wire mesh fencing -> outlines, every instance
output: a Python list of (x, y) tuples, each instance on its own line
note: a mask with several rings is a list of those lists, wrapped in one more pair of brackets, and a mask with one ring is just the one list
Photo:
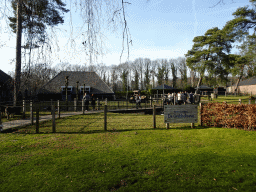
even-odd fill
[[(158, 104), (159, 107), (161, 107), (163, 102), (159, 99), (160, 100), (151, 100), (140, 103), (132, 102), (128, 100), (118, 101), (96, 100), (95, 103), (89, 102), (91, 103), (87, 104), (83, 101), (52, 101), (43, 101), (39, 102), (31, 101), (23, 101), (15, 105), (17, 106), (11, 106), (11, 104), (2, 104), (3, 111), (0, 122), (4, 130), (14, 129), (15, 130), (25, 126), (29, 126), (30, 131), (34, 130), (38, 133), (43, 130), (43, 132), (56, 132), (60, 131), (59, 126), (61, 126), (64, 132), (69, 130), (64, 128), (71, 124), (75, 127), (81, 127), (77, 130), (85, 130), (86, 125), (94, 125), (96, 131), (98, 126), (101, 130), (102, 125), (105, 126), (104, 122), (106, 118), (104, 114), (104, 109), (106, 105), (108, 113), (113, 112), (117, 112), (126, 113), (126, 110), (133, 114), (146, 113), (142, 111), (149, 110), (153, 107), (151, 106)], [(80, 126), (79, 122), (81, 121), (77, 121), (79, 125), (75, 124), (78, 117), (73, 117), (71, 116), (82, 115), (86, 115), (90, 122), (85, 120)], [(10, 116), (7, 120), (7, 115), (5, 115), (6, 108), (10, 109), (15, 107), (16, 110), (10, 112)], [(65, 124), (61, 124), (60, 118), (65, 118), (63, 117), (67, 118), (67, 123), (65, 120)], [(68, 120), (73, 118), (76, 120), (74, 121), (70, 120), (68, 123)], [(110, 128), (115, 130), (115, 125)], [(108, 117), (110, 121), (113, 117)], [(96, 119), (92, 122), (91, 118)], [(110, 125), (111, 120), (108, 124), (108, 128)], [(84, 116), (82, 119), (86, 119)], [(38, 130), (40, 127), (40, 131)]]

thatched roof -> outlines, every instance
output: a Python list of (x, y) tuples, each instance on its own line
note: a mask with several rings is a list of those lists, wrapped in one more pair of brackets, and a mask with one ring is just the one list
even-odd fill
[(82, 72), (66, 71), (62, 71), (46, 84), (43, 87), (40, 92), (43, 93), (60, 93), (61, 89), (60, 90), (61, 86), (65, 86), (65, 80), (67, 75), (69, 80), (68, 82), (68, 86), (71, 86), (76, 87), (77, 85), (76, 81), (79, 81), (78, 85), (79, 87), (84, 85), (85, 83), (85, 86), (90, 86), (91, 88), (91, 92), (89, 93), (98, 94), (114, 94), (114, 93), (107, 84), (103, 81), (101, 79), (95, 72)]
[(0, 71), (0, 83), (3, 84), (4, 84), (11, 81), (12, 80), (11, 76), (10, 76), (1, 70)]

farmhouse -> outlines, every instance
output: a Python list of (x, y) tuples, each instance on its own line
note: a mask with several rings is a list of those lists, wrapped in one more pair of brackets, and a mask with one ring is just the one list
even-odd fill
[(1, 70), (0, 71), (0, 102), (5, 101), (10, 101), (8, 100), (12, 99), (12, 91), (13, 89), (12, 80), (11, 76), (10, 76)]
[[(238, 85), (237, 91), (240, 93), (246, 93), (250, 94), (251, 93), (255, 95), (256, 93), (256, 77), (254, 77), (241, 81), (240, 82)], [(236, 84), (233, 84), (233, 85), (227, 88), (227, 92), (235, 92), (235, 90)]]
[(56, 100), (65, 100), (66, 98), (66, 86), (67, 88), (68, 101), (74, 100), (75, 99), (78, 93), (78, 99), (81, 100), (85, 92), (90, 94), (94, 94), (95, 98), (103, 99), (107, 98), (111, 100), (114, 98), (114, 93), (104, 81), (102, 81), (100, 77), (94, 72), (86, 72), (62, 71), (46, 84), (43, 86), (38, 95), (38, 99), (41, 100), (47, 100), (51, 99)]

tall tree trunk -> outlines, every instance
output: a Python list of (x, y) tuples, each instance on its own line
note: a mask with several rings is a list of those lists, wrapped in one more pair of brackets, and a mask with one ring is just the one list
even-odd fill
[(22, 30), (22, 18), (21, 14), (22, 10), (22, 0), (17, 0), (17, 20), (16, 37), (16, 64), (15, 69), (14, 86), (14, 98), (13, 102), (14, 106), (16, 106), (18, 97), (18, 95), (20, 87), (20, 83), (21, 67), (21, 48)]
[(243, 72), (244, 68), (245, 65), (242, 65), (239, 77), (236, 84), (234, 91), (237, 93), (238, 89), (237, 91), (238, 87), (238, 86), (240, 82), (240, 80), (241, 80), (243, 76)]
[(201, 74), (197, 85), (196, 95), (197, 94), (199, 93), (199, 88), (201, 84), (202, 80), (202, 76)]
[(234, 91), (237, 93), (238, 91), (238, 86), (242, 77), (242, 75), (240, 75), (237, 81)]

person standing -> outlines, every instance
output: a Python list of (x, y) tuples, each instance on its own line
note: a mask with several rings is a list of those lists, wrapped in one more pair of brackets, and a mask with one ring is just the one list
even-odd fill
[(187, 103), (188, 95), (189, 94), (185, 91), (184, 93), (185, 97), (185, 103)]
[(90, 98), (89, 94), (85, 93), (83, 99), (85, 103), (85, 110), (88, 111), (89, 107), (89, 102)]
[(178, 104), (180, 105), (182, 102), (182, 95), (180, 91), (177, 95)]
[(137, 110), (139, 106), (140, 108), (141, 98), (139, 93), (136, 97), (136, 108)]
[(169, 92), (168, 94), (168, 98), (167, 103), (169, 106), (172, 100), (172, 96)]
[(174, 91), (172, 94), (172, 102), (171, 100), (173, 106), (174, 105), (176, 104), (176, 93)]
[(193, 99), (194, 97), (194, 96), (192, 92), (189, 94), (189, 100), (192, 105), (194, 102), (193, 100), (195, 99)]

